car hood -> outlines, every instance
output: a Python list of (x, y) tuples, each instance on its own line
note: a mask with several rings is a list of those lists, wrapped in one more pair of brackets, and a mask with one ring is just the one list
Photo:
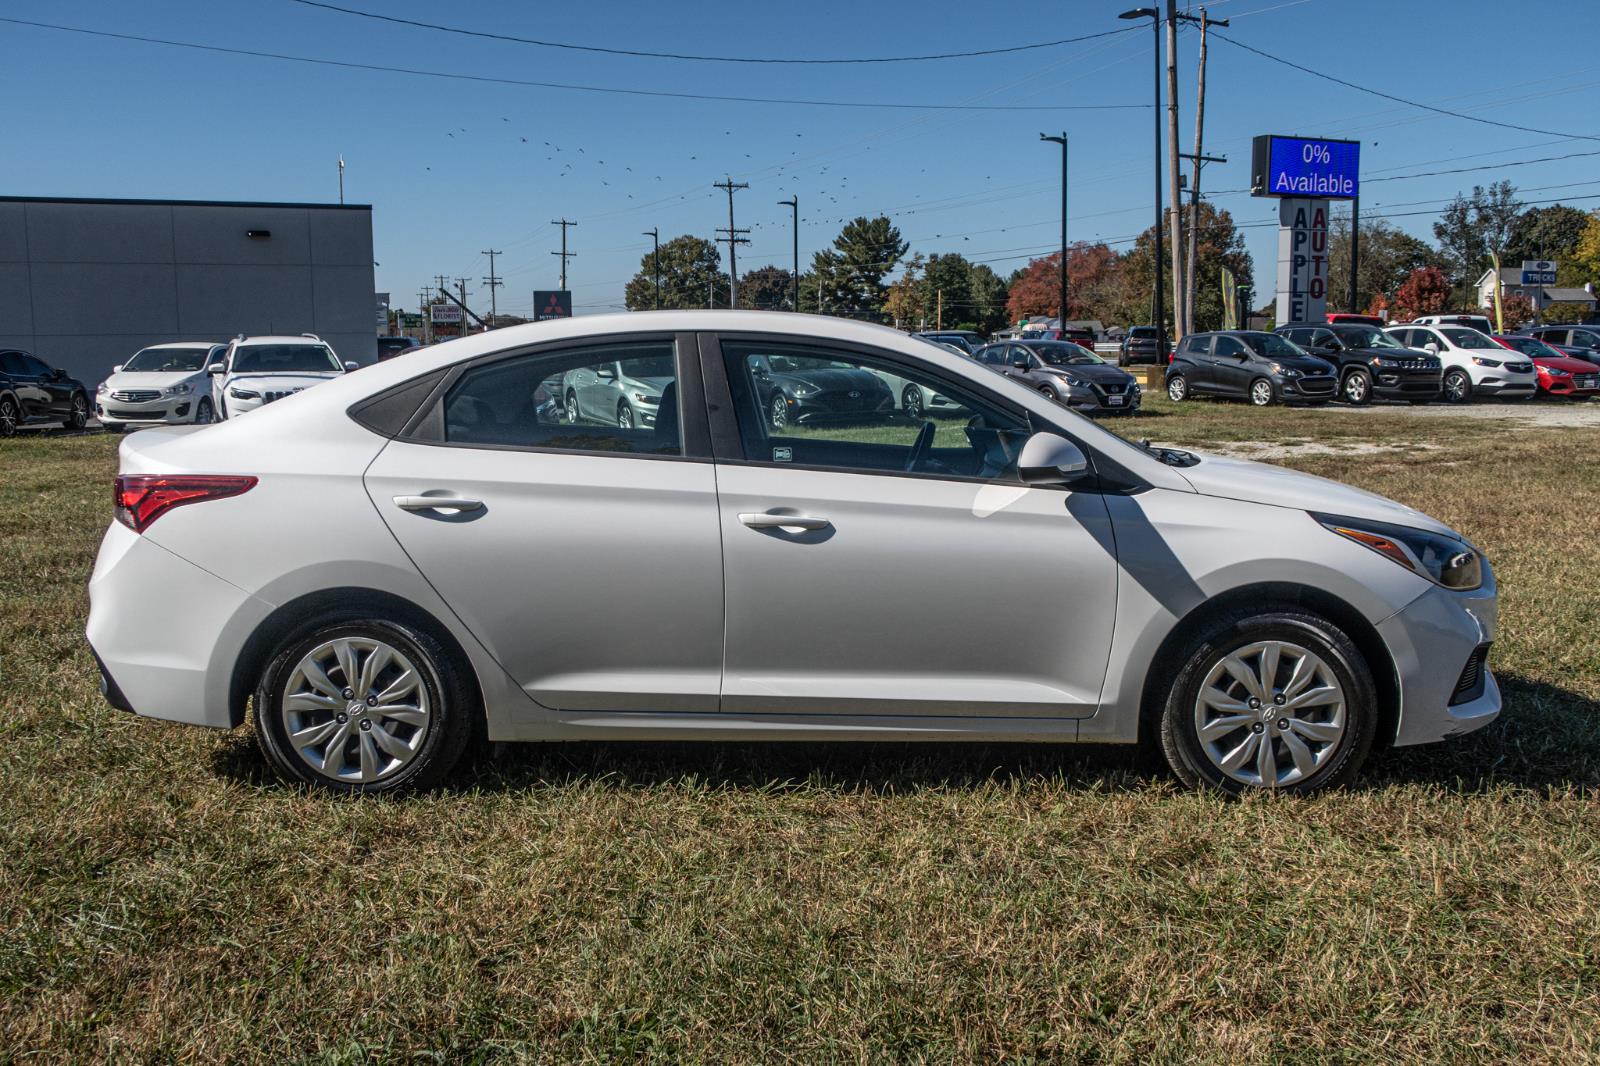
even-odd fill
[(1055, 374), (1069, 374), (1080, 379), (1101, 384), (1124, 384), (1133, 379), (1131, 374), (1117, 367), (1104, 363), (1098, 364), (1072, 365), (1047, 365), (1046, 371)]
[(1539, 366), (1562, 370), (1576, 374), (1587, 374), (1595, 372), (1597, 364), (1572, 356), (1565, 356), (1560, 358), (1535, 356), (1530, 358)]
[(173, 387), (190, 380), (205, 377), (204, 370), (200, 371), (179, 371), (157, 372), (123, 371), (111, 375), (104, 381), (108, 390), (156, 389)]
[(1296, 356), (1285, 356), (1261, 357), (1288, 368), (1295, 369), (1307, 374), (1329, 374), (1333, 372), (1333, 365), (1327, 360), (1314, 356)]
[(634, 382), (644, 386), (646, 390), (659, 395), (663, 393), (665, 388), (674, 378), (669, 377), (644, 377), (628, 379)]
[(774, 372), (772, 376), (790, 383), (808, 386), (819, 391), (828, 392), (854, 389), (883, 390), (887, 388), (879, 378), (865, 370), (840, 368), (797, 371)]
[(1393, 500), (1328, 479), (1265, 463), (1199, 452), (1194, 452), (1202, 459), (1199, 464), (1178, 470), (1198, 493), (1215, 497), (1372, 520), (1454, 534), (1453, 530), (1423, 513)]
[(339, 372), (329, 371), (323, 372), (268, 373), (249, 373), (230, 376), (226, 382), (230, 386), (258, 387), (264, 389), (304, 388), (344, 375)]

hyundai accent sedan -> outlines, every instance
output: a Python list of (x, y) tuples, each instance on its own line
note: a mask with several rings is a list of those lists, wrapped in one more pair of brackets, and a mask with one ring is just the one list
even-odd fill
[[(574, 318), (500, 330), (413, 352), (210, 427), (159, 427), (123, 439), (111, 522), (90, 583), (89, 637), (110, 703), (145, 716), (227, 729), (251, 716), (264, 755), (283, 776), (336, 791), (377, 792), (437, 784), (478, 735), (499, 741), (721, 739), (1158, 743), (1183, 782), (1226, 792), (1309, 792), (1349, 782), (1374, 747), (1433, 742), (1487, 725), (1502, 702), (1485, 660), (1496, 626), (1496, 586), (1488, 563), (1462, 536), (1420, 512), (1365, 492), (1272, 466), (1132, 444), (985, 366), (883, 327), (798, 315), (685, 311)], [(868, 422), (774, 420), (769, 381), (781, 366), (831, 389), (821, 372), (897, 375), (961, 403), (962, 415), (932, 421), (893, 410)], [(661, 384), (654, 425), (569, 421), (542, 393), (551, 379), (625, 359), (659, 359)]]

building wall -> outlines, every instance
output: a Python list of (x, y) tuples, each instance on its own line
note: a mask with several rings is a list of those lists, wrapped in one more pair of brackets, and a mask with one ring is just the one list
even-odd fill
[[(370, 207), (0, 199), (0, 345), (28, 350), (93, 387), (116, 365), (147, 344), (184, 340), (225, 341), (239, 333), (317, 333), (343, 358), (369, 364), (376, 359), (371, 211)], [(246, 230), (270, 230), (270, 238), (250, 239)]]

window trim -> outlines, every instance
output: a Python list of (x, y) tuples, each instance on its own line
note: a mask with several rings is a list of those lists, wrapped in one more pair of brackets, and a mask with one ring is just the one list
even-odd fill
[[(937, 366), (913, 361), (901, 353), (853, 342), (788, 333), (710, 331), (699, 334), (707, 408), (711, 420), (714, 460), (718, 465), (799, 470), (866, 477), (890, 477), (963, 484), (1008, 486), (1062, 492), (1108, 492), (1100, 483), (1101, 457), (1081, 438), (1055, 421), (1043, 421), (1032, 411), (963, 378), (953, 378)], [(1022, 483), (981, 477), (779, 462), (747, 456), (739, 428), (722, 346), (724, 341), (760, 344), (766, 343), (831, 348), (907, 369), (965, 391), (1024, 422), (1034, 434), (1046, 428), (1077, 444), (1089, 462), (1089, 477), (1074, 485), (1027, 486)], [(1149, 487), (1142, 484), (1131, 491)]]
[[(442, 379), (393, 439), (416, 445), (480, 451), (505, 451), (622, 459), (706, 463), (713, 458), (701, 383), (701, 359), (696, 356), (693, 333), (651, 330), (544, 341), (488, 353), (451, 365)], [(640, 344), (653, 342), (671, 344), (676, 370), (681, 454), (671, 455), (525, 445), (454, 442), (443, 439), (444, 399), (458, 380), (475, 369), (518, 358), (551, 355), (589, 348), (608, 348), (623, 344)], [(419, 374), (396, 387), (404, 387), (436, 370)]]

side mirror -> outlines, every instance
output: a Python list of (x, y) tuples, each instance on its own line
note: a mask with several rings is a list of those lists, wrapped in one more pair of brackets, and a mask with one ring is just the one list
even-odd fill
[(1029, 485), (1066, 485), (1084, 476), (1088, 471), (1088, 459), (1077, 445), (1064, 437), (1048, 432), (1032, 434), (1024, 444), (1018, 462), (1018, 474), (1023, 483)]
[(1334, 338), (1329, 338), (1324, 341), (1322, 346), (1328, 351), (1333, 352), (1338, 352), (1343, 350), (1343, 346), (1341, 342)]
[(117, 364), (112, 367), (111, 373), (114, 374), (121, 372), (123, 368), (123, 364)]
[(595, 369), (596, 377), (605, 380), (614, 380), (616, 375), (614, 370), (608, 366), (602, 366)]
[(220, 362), (209, 364), (206, 371), (209, 375), (220, 375), (225, 373), (225, 364)]
[(1437, 355), (1440, 351), (1440, 347), (1438, 343), (1434, 341), (1428, 341), (1423, 346), (1424, 350)]
[(1029, 367), (1028, 360), (1024, 357), (1014, 357), (1010, 363), (1010, 367), (1014, 369), (1026, 371)]
[(347, 372), (356, 370), (360, 368), (360, 364), (358, 362), (346, 360), (343, 364), (344, 368)]

